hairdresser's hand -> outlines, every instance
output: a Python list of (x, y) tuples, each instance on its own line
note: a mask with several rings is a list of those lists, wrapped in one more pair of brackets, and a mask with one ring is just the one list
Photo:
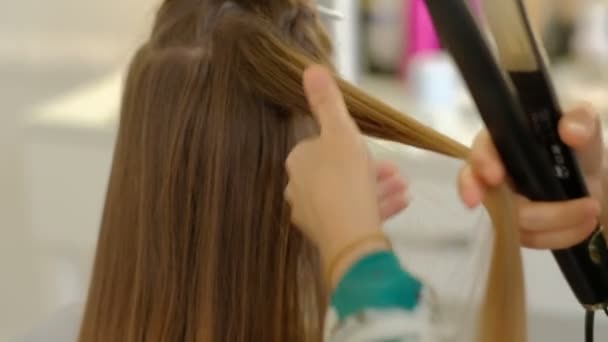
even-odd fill
[(409, 201), (407, 193), (409, 186), (407, 182), (399, 173), (399, 169), (394, 163), (387, 161), (379, 161), (375, 163), (377, 198), (381, 220), (385, 221), (398, 214), (408, 207)]
[[(325, 267), (347, 245), (362, 237), (381, 232), (382, 220), (378, 200), (377, 173), (370, 159), (366, 145), (360, 132), (348, 113), (342, 96), (336, 83), (325, 68), (313, 66), (304, 73), (304, 87), (311, 109), (320, 126), (320, 135), (297, 145), (290, 154), (286, 162), (289, 180), (285, 195), (292, 208), (292, 220), (319, 248)], [(375, 241), (359, 251), (360, 255), (376, 250), (388, 249), (387, 243)], [(350, 263), (345, 260), (344, 264), (338, 266), (337, 275), (346, 269)], [(338, 282), (339, 275), (331, 279), (333, 286)]]
[[(604, 156), (601, 123), (597, 113), (588, 107), (581, 107), (564, 115), (559, 125), (559, 133), (562, 140), (577, 152), (579, 161), (592, 197), (572, 201), (548, 203), (532, 202), (520, 195), (516, 200), (516, 219), (519, 224), (522, 245), (530, 248), (547, 249), (559, 249), (573, 246), (588, 237), (594, 229), (600, 214), (603, 197), (602, 184), (603, 162)], [(470, 161), (461, 171), (459, 182), (460, 194), (464, 202), (470, 207), (476, 207), (482, 202), (488, 189), (505, 183), (507, 176), (503, 165), (487, 131), (483, 130), (477, 137), (473, 145)]]

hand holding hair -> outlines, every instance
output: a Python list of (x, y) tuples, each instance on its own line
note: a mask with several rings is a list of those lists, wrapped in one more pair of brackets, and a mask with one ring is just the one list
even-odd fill
[(297, 145), (289, 155), (286, 164), (289, 180), (285, 193), (286, 198), (292, 208), (292, 221), (319, 247), (325, 267), (335, 270), (330, 277), (330, 286), (335, 285), (344, 271), (359, 257), (371, 252), (390, 248), (384, 239), (372, 239), (358, 246), (337, 265), (328, 265), (350, 244), (359, 239), (371, 236), (382, 236), (381, 226), (383, 218), (400, 211), (406, 206), (404, 196), (405, 184), (395, 178), (396, 169), (388, 164), (380, 165), (375, 171), (362, 135), (347, 111), (342, 95), (336, 83), (325, 68), (318, 66), (312, 66), (304, 74), (304, 87), (312, 112), (320, 127), (320, 136), (303, 141)]
[[(591, 107), (581, 107), (565, 114), (559, 124), (559, 133), (562, 140), (576, 151), (587, 185), (592, 196), (586, 198), (564, 202), (550, 203), (532, 202), (520, 195), (516, 202), (516, 220), (519, 224), (522, 245), (532, 248), (545, 249), (559, 249), (573, 246), (588, 237), (594, 229), (601, 212), (603, 197), (603, 184), (608, 176), (604, 170), (604, 149), (602, 138), (601, 122), (597, 113)], [(475, 139), (469, 163), (462, 169), (459, 180), (460, 195), (467, 206), (476, 207), (481, 203), (488, 189), (506, 183), (507, 177), (505, 169), (487, 131), (483, 130)]]

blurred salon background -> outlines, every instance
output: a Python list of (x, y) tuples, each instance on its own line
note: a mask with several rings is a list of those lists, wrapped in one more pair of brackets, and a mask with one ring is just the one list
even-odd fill
[[(127, 62), (135, 49), (146, 38), (158, 1), (129, 0), (84, 1), (68, 0), (21, 0), (0, 2), (0, 342), (16, 341), (70, 311), (78, 312), (83, 302), (99, 224), (114, 142), (122, 81)], [(474, 107), (449, 57), (440, 47), (421, 0), (318, 0), (343, 14), (341, 21), (327, 21), (336, 44), (336, 63), (344, 76), (385, 101), (439, 130), (467, 144), (481, 127)], [(422, 274), (438, 284), (458, 276), (459, 263), (468, 263), (474, 254), (471, 249), (483, 213), (465, 211), (457, 198), (454, 184), (458, 162), (444, 160), (415, 150), (375, 141), (371, 146), (376, 154), (396, 160), (412, 182), (413, 204), (407, 212), (391, 222), (389, 227), (404, 258), (415, 260)], [(527, 0), (533, 22), (547, 46), (560, 98), (566, 108), (584, 100), (592, 103), (604, 116), (608, 115), (608, 0)], [(525, 251), (525, 257), (532, 341), (574, 341), (582, 338), (582, 311), (571, 294), (548, 252)], [(603, 336), (608, 336), (608, 326), (602, 323), (598, 329)], [(478, 1), (471, 0), (471, 6), (478, 9)]]

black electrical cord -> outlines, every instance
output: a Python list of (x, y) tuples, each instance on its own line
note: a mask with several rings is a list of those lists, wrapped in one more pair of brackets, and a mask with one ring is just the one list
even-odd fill
[(585, 341), (588, 342), (593, 342), (594, 338), (594, 318), (595, 312), (592, 310), (588, 310), (587, 312), (586, 310), (585, 321)]

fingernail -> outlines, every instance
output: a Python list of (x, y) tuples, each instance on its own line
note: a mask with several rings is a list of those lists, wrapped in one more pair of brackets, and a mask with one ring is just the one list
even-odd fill
[(480, 204), (483, 199), (483, 192), (477, 189), (469, 189), (465, 194), (465, 202), (466, 206), (470, 209), (474, 209), (475, 208)]
[(578, 135), (580, 137), (585, 138), (590, 136), (593, 129), (592, 125), (580, 121), (576, 121), (572, 120), (567, 122), (567, 126), (570, 131), (574, 134)]

